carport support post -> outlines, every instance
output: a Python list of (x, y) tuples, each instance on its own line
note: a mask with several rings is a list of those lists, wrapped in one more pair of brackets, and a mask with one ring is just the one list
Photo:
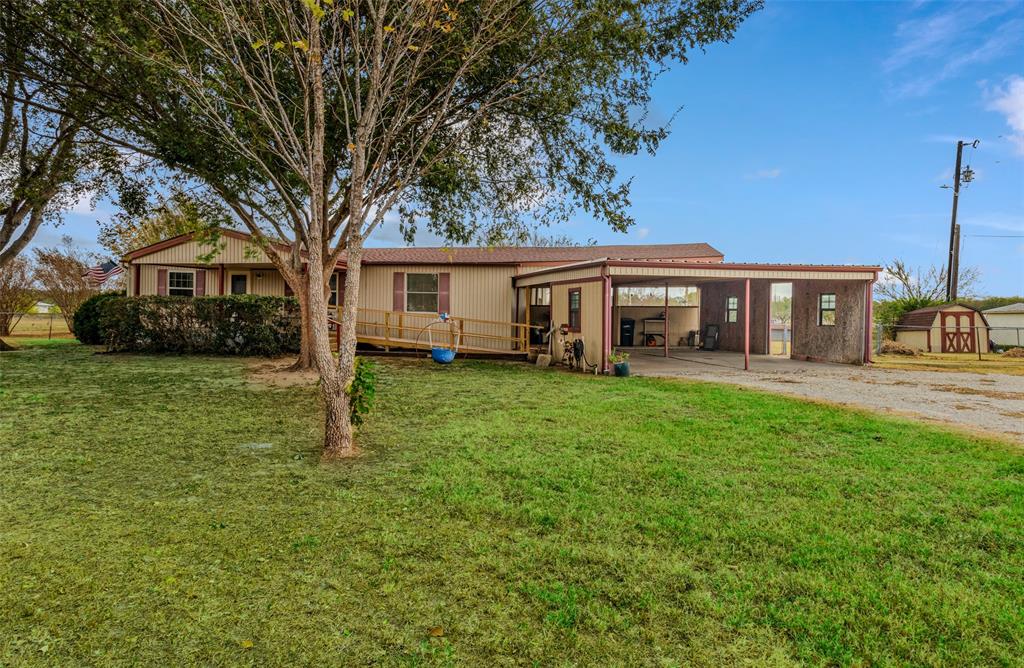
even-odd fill
[(750, 287), (750, 280), (748, 277), (745, 281), (744, 308), (744, 369), (749, 371), (750, 365), (750, 296), (751, 292)]
[(669, 286), (667, 282), (665, 288), (665, 297), (664, 301), (665, 307), (663, 327), (664, 357), (669, 357), (669, 338), (668, 340), (669, 332)]

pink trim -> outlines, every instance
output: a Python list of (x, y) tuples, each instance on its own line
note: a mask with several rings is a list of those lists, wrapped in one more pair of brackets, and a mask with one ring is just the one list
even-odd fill
[(872, 361), (872, 341), (871, 341), (873, 330), (873, 281), (867, 281), (865, 288), (866, 301), (865, 308), (865, 328), (864, 343), (865, 347), (863, 361), (869, 365)]
[(444, 272), (438, 274), (438, 313), (450, 313), (450, 273)]
[(167, 285), (168, 273), (167, 269), (162, 268), (157, 270), (157, 296), (167, 296)]
[(608, 360), (611, 353), (612, 330), (611, 323), (611, 288), (611, 279), (607, 272), (606, 268), (602, 268), (603, 287), (602, 312), (602, 357), (601, 364), (603, 373), (608, 373), (610, 369)]
[(393, 272), (393, 307), (392, 311), (405, 311), (405, 272)]
[[(515, 279), (523, 279), (546, 274), (569, 270), (582, 269), (597, 266), (629, 266), (692, 269), (717, 269), (763, 271), (795, 271), (800, 272), (831, 271), (845, 273), (856, 273), (871, 272), (876, 276), (881, 271), (881, 267), (875, 266), (847, 265), (807, 265), (785, 264), (731, 263), (717, 261), (704, 261), (697, 259), (684, 261), (672, 260), (657, 261), (651, 260), (597, 260), (550, 267), (516, 276)], [(709, 280), (738, 280), (738, 277), (699, 277)], [(579, 280), (600, 280), (596, 278)]]
[(744, 369), (749, 371), (750, 367), (750, 296), (751, 292), (750, 287), (750, 280), (748, 277), (745, 281), (744, 314)]
[(666, 282), (665, 291), (665, 296), (664, 303), (665, 309), (663, 327), (663, 339), (664, 357), (669, 358), (669, 319), (670, 315), (669, 310), (669, 287)]

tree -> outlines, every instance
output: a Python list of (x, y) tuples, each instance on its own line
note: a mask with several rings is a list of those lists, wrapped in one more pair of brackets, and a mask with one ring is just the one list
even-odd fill
[(29, 4), (17, 10), (9, 0), (2, 0), (0, 15), (0, 219), (0, 270), (4, 269), (29, 243), (44, 222), (59, 222), (60, 212), (83, 197), (95, 196), (104, 187), (104, 183), (123, 166), (124, 156), (89, 129), (103, 127), (103, 121), (90, 107), (88, 94), (69, 86), (49, 65), (46, 53), (36, 47), (43, 14), (26, 10)]
[(35, 249), (36, 263), (34, 278), (44, 296), (58, 306), (70, 332), (74, 333), (73, 316), (79, 305), (99, 291), (89, 283), (85, 275), (90, 265), (97, 259), (93, 256), (83, 252), (75, 247), (71, 238), (64, 236), (60, 247)]
[[(607, 154), (654, 153), (668, 128), (644, 126), (652, 84), (671, 61), (685, 62), (688, 50), (731, 38), (740, 22), (760, 6), (759, 0), (622, 0), (615, 5), (548, 0), (520, 4), (499, 0), (366, 0), (362, 2), (202, 0), (171, 1), (83, 0), (72, 8), (51, 10), (48, 42), (78, 82), (102, 79), (101, 108), (120, 128), (122, 142), (204, 182), (254, 235), (301, 302), (309, 358), (319, 371), (326, 413), (324, 456), (328, 460), (353, 453), (347, 390), (354, 378), (356, 299), (343, 301), (340, 360), (333, 362), (327, 328), (327, 282), (339, 259), (346, 263), (344, 293), (358, 295), (363, 244), (390, 211), (397, 211), (408, 239), (421, 223), (450, 242), (500, 240), (528, 228), (533, 221), (558, 222), (580, 207), (620, 232), (627, 228), (628, 182), (621, 184)], [(64, 34), (85, 24), (92, 39), (88, 60), (59, 46)], [(102, 77), (95, 75), (95, 62), (104, 63)]]
[(509, 244), (512, 245), (521, 245), (529, 247), (570, 247), (593, 246), (597, 244), (596, 240), (591, 238), (582, 242), (577, 240), (568, 234), (558, 233), (550, 235), (546, 235), (537, 230), (531, 230), (526, 238), (524, 239), (522, 244)]
[(770, 310), (772, 322), (783, 324), (790, 324), (792, 321), (792, 298), (788, 296), (771, 300)]
[(13, 328), (24, 314), (32, 307), (36, 300), (33, 288), (32, 273), (28, 261), (23, 258), (14, 258), (0, 272), (0, 337), (9, 336)]
[(100, 229), (97, 241), (118, 260), (131, 251), (179, 235), (196, 232), (209, 232), (215, 227), (226, 222), (226, 216), (217, 204), (193, 195), (176, 187), (166, 196), (162, 197), (142, 215), (131, 212), (121, 211), (108, 221), (99, 223)]
[[(945, 297), (946, 275), (945, 268), (934, 265), (924, 268), (912, 268), (901, 260), (895, 259), (884, 267), (881, 278), (876, 287), (876, 291), (883, 299), (895, 301), (904, 300), (912, 300), (922, 302), (938, 302)], [(973, 297), (980, 277), (980, 271), (973, 266), (959, 270), (958, 294), (966, 298)]]

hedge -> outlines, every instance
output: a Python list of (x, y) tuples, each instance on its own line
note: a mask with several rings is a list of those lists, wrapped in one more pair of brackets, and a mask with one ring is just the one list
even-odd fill
[(248, 295), (229, 296), (189, 297), (154, 296), (109, 298), (101, 302), (99, 324), (102, 339), (108, 350), (118, 352), (183, 353), (225, 355), (270, 356), (300, 351), (301, 317), (297, 300), (290, 297), (271, 297)]
[(114, 292), (109, 292), (91, 296), (80, 305), (73, 315), (73, 327), (75, 336), (82, 344), (95, 345), (103, 344), (104, 341), (100, 327), (101, 307), (102, 303), (110, 299), (119, 297), (122, 293)]

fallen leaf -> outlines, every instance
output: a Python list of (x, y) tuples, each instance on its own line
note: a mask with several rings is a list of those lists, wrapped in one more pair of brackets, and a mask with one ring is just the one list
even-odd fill
[(252, 648), (254, 645), (253, 641), (249, 639), (245, 639), (240, 642), (241, 647), (247, 649)]
[(444, 637), (444, 630), (442, 626), (434, 626), (429, 629), (429, 635), (432, 637)]

